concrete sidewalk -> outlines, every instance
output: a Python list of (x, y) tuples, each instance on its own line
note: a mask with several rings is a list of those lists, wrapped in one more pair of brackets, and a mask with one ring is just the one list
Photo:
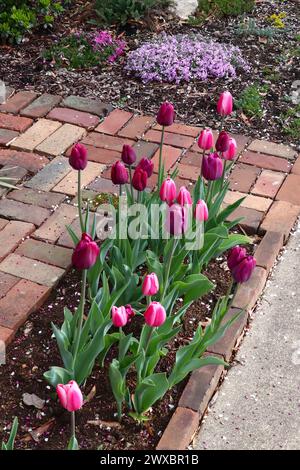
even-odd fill
[(291, 238), (271, 280), (268, 284), (260, 305), (254, 313), (254, 319), (237, 355), (236, 360), (228, 374), (210, 411), (204, 420), (194, 444), (195, 449), (300, 449), (300, 255), (300, 223), (297, 230)]

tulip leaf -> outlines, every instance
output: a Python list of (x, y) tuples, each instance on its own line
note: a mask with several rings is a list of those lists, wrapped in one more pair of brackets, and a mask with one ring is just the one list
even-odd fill
[(17, 432), (19, 423), (18, 424), (18, 419), (16, 416), (13, 421), (13, 422), (9, 438), (7, 442), (7, 443), (2, 442), (2, 450), (6, 450), (11, 451), (14, 449), (14, 445)]
[(79, 243), (80, 239), (79, 238), (74, 231), (71, 226), (67, 225), (66, 227), (69, 234), (75, 246)]
[(67, 450), (79, 450), (79, 447), (78, 442), (75, 436), (76, 435), (73, 435), (70, 440), (68, 446)]
[(201, 274), (194, 274), (186, 277), (184, 281), (178, 281), (174, 284), (178, 289), (179, 295), (185, 295), (185, 302), (189, 302), (197, 299), (206, 294), (214, 288), (214, 284), (210, 281), (209, 281), (207, 277)]
[(52, 366), (49, 371), (45, 372), (43, 375), (46, 380), (54, 387), (55, 387), (60, 383), (65, 384), (69, 382), (70, 380), (74, 379), (72, 372), (69, 371), (63, 368), (55, 366)]
[(56, 339), (61, 357), (63, 361), (64, 365), (67, 370), (71, 370), (72, 368), (73, 356), (69, 350), (70, 346), (70, 343), (68, 338), (66, 334), (52, 323), (52, 329)]
[(137, 386), (134, 394), (133, 401), (135, 409), (139, 415), (144, 413), (148, 411), (151, 406), (158, 400), (165, 395), (169, 387), (169, 384), (165, 373), (157, 373), (151, 375), (145, 379)]

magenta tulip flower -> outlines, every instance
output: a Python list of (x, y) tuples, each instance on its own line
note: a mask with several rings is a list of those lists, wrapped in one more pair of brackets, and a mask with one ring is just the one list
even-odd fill
[(236, 154), (237, 150), (237, 144), (235, 139), (231, 137), (229, 139), (229, 145), (228, 150), (222, 153), (222, 158), (224, 158), (226, 160), (233, 160)]
[(147, 185), (147, 179), (148, 177), (147, 172), (142, 169), (137, 167), (134, 172), (132, 179), (132, 186), (138, 191), (144, 191)]
[(232, 113), (233, 107), (233, 98), (230, 92), (226, 91), (221, 94), (217, 105), (217, 112), (222, 116), (230, 115)]
[(126, 168), (122, 162), (118, 161), (112, 165), (111, 172), (111, 179), (114, 185), (122, 185), (128, 183), (128, 179), (129, 177), (128, 172)]
[(229, 138), (228, 134), (224, 131), (221, 131), (217, 139), (215, 147), (218, 152), (222, 153), (228, 150), (229, 146)]
[(234, 280), (238, 283), (243, 283), (249, 280), (254, 269), (256, 265), (256, 261), (254, 257), (252, 256), (247, 256), (231, 270)]
[(112, 320), (114, 326), (119, 328), (124, 326), (127, 324), (128, 320), (128, 314), (125, 307), (123, 306), (119, 307), (113, 306), (111, 310)]
[(173, 125), (175, 119), (175, 115), (174, 106), (170, 103), (166, 101), (167, 102), (162, 103), (162, 104), (157, 115), (157, 123), (164, 127)]
[(127, 316), (127, 317), (129, 323), (133, 317), (134, 317), (135, 313), (131, 305), (130, 304), (126, 304), (128, 305), (125, 305), (125, 308)]
[(156, 295), (159, 290), (159, 281), (157, 276), (154, 272), (145, 276), (142, 287), (142, 291), (144, 296), (152, 296)]
[(177, 197), (177, 201), (181, 206), (190, 205), (192, 204), (192, 198), (190, 193), (187, 189), (186, 187), (182, 186), (179, 191)]
[(158, 327), (160, 326), (165, 322), (166, 318), (166, 312), (163, 306), (158, 302), (153, 301), (148, 307), (144, 314), (146, 324), (152, 327)]
[(164, 180), (161, 186), (160, 191), (160, 199), (163, 201), (169, 203), (167, 204), (172, 204), (176, 197), (176, 193), (177, 191), (175, 182), (170, 178), (166, 178), (168, 179)]
[(194, 215), (196, 220), (203, 222), (208, 220), (209, 214), (207, 205), (205, 201), (200, 199), (197, 203), (195, 209)]
[(228, 255), (227, 260), (228, 268), (231, 270), (241, 262), (247, 255), (246, 249), (237, 245), (231, 249)]
[(176, 204), (169, 205), (167, 209), (165, 226), (167, 231), (172, 235), (182, 235), (186, 232), (187, 228), (188, 221), (187, 216), (187, 208), (175, 203)]
[(76, 246), (73, 252), (72, 259), (72, 263), (74, 267), (80, 270), (87, 269), (91, 268), (96, 262), (99, 254), (100, 253), (100, 249), (97, 244), (93, 240), (89, 234), (83, 232), (81, 239)]
[(137, 166), (137, 168), (139, 168), (145, 171), (146, 171), (148, 178), (152, 176), (154, 168), (154, 164), (153, 161), (145, 157), (143, 157)]
[(78, 410), (82, 407), (83, 403), (83, 397), (80, 389), (76, 381), (72, 380), (66, 385), (61, 384), (57, 384), (56, 391), (61, 404), (64, 408), (70, 412), (74, 412)]
[(200, 134), (198, 141), (198, 146), (203, 150), (209, 150), (213, 147), (214, 143), (213, 133), (212, 133), (211, 129), (203, 129)]
[(69, 163), (73, 169), (77, 170), (77, 171), (85, 169), (87, 165), (88, 161), (87, 155), (87, 151), (86, 147), (79, 143), (78, 143), (71, 149), (71, 154), (69, 158)]
[(123, 147), (121, 157), (123, 162), (128, 165), (132, 165), (136, 160), (136, 155), (135, 151), (130, 145), (124, 144)]
[(207, 181), (216, 180), (220, 178), (222, 176), (223, 172), (223, 166), (224, 164), (222, 160), (216, 152), (208, 155), (204, 155), (203, 157), (202, 164), (202, 175)]

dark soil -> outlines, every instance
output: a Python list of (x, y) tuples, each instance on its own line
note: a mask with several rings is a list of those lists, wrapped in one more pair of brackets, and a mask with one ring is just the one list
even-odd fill
[(242, 73), (235, 79), (208, 80), (179, 85), (153, 83), (145, 85), (135, 79), (126, 76), (123, 69), (122, 60), (113, 65), (106, 65), (84, 70), (57, 69), (53, 63), (45, 62), (42, 57), (42, 51), (61, 37), (77, 31), (87, 31), (93, 27), (87, 22), (93, 11), (85, 6), (88, 2), (81, 0), (58, 20), (53, 31), (43, 35), (37, 33), (22, 44), (14, 48), (6, 46), (0, 48), (1, 71), (0, 76), (6, 83), (20, 89), (34, 89), (39, 91), (64, 95), (73, 94), (96, 97), (127, 109), (147, 113), (156, 114), (159, 105), (163, 100), (167, 99), (175, 104), (178, 119), (190, 124), (205, 125), (215, 127), (219, 124), (215, 109), (216, 100), (223, 89), (229, 89), (235, 98), (239, 98), (242, 91), (251, 84), (266, 85), (267, 89), (263, 94), (263, 116), (259, 118), (252, 118), (240, 112), (234, 113), (227, 121), (227, 127), (229, 131), (246, 134), (275, 141), (299, 145), (299, 137), (295, 131), (289, 136), (284, 129), (291, 123), (292, 118), (286, 116), (290, 109), (296, 106), (291, 103), (292, 84), (300, 78), (299, 35), (300, 28), (299, 5), (297, 1), (278, 1), (258, 2), (252, 14), (246, 17), (254, 18), (258, 27), (270, 26), (267, 18), (274, 13), (286, 12), (285, 20), (286, 28), (270, 40), (253, 36), (241, 37), (236, 34), (236, 28), (243, 21), (242, 17), (215, 18), (210, 15), (199, 28), (178, 21), (166, 12), (157, 15), (143, 23), (128, 26), (122, 33), (127, 41), (129, 50), (134, 48), (163, 31), (174, 33), (200, 32), (205, 38), (214, 39), (239, 46), (251, 67), (250, 73)]
[[(43, 379), (43, 373), (52, 365), (61, 365), (60, 357), (52, 335), (50, 321), (61, 325), (63, 314), (63, 309), (66, 305), (72, 310), (79, 304), (80, 280), (77, 272), (71, 271), (66, 276), (46, 304), (33, 314), (24, 326), (19, 331), (12, 345), (8, 347), (6, 365), (0, 368), (0, 441), (7, 438), (14, 416), (18, 416), (20, 425), (15, 447), (22, 449), (66, 449), (69, 435), (69, 416), (58, 403), (54, 391)], [(120, 425), (116, 420), (116, 407), (109, 384), (107, 368), (116, 351), (110, 350), (104, 369), (95, 368), (84, 389), (85, 394), (90, 397), (77, 415), (77, 436), (81, 449), (154, 449), (178, 402), (186, 381), (176, 386), (159, 402), (153, 407), (150, 420), (142, 426), (136, 424), (131, 418), (124, 416)], [(195, 330), (200, 322), (204, 327), (210, 317), (217, 298), (225, 294), (230, 282), (230, 275), (223, 266), (221, 257), (218, 261), (211, 263), (205, 273), (216, 285), (215, 290), (192, 305), (185, 315), (181, 332), (168, 347), (169, 355), (160, 362), (159, 369), (166, 371), (171, 369), (177, 348), (192, 338)], [(22, 398), (24, 393), (34, 394), (46, 402), (41, 410), (24, 405)], [(139, 327), (133, 323), (139, 320), (136, 316), (128, 327), (134, 330)]]

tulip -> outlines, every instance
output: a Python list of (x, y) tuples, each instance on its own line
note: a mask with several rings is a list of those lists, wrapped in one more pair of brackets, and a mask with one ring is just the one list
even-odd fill
[(247, 256), (238, 264), (232, 269), (232, 275), (234, 279), (237, 283), (242, 283), (248, 281), (256, 265), (256, 261), (254, 257), (252, 256)]
[(148, 177), (151, 177), (153, 173), (154, 168), (154, 164), (153, 161), (145, 157), (143, 157), (137, 166), (137, 168), (139, 168), (145, 171), (146, 171)]
[(73, 169), (78, 170), (84, 170), (86, 167), (88, 162), (87, 155), (87, 150), (82, 144), (78, 143), (72, 148), (71, 154), (69, 158), (69, 163)]
[(121, 157), (123, 162), (128, 165), (132, 165), (136, 160), (136, 154), (134, 149), (129, 145), (125, 144), (123, 147)]
[(159, 290), (159, 282), (156, 273), (152, 273), (145, 276), (142, 287), (142, 291), (144, 296), (151, 296), (156, 295)]
[(135, 314), (134, 310), (133, 309), (130, 304), (126, 304), (128, 305), (125, 305), (125, 308), (127, 316), (128, 322), (130, 322), (132, 318)]
[(203, 156), (202, 165), (202, 175), (207, 181), (219, 179), (222, 176), (223, 172), (223, 162), (217, 153), (211, 153), (211, 154)]
[(232, 113), (233, 107), (233, 98), (230, 92), (226, 91), (221, 94), (217, 105), (217, 112), (222, 116), (230, 115)]
[(236, 246), (230, 250), (227, 260), (228, 268), (231, 270), (241, 262), (247, 255), (246, 249), (237, 245), (238, 246)]
[(167, 102), (162, 103), (162, 104), (157, 115), (157, 123), (164, 127), (169, 126), (170, 126), (174, 123), (175, 115), (174, 106), (170, 103), (166, 101)]
[(172, 179), (168, 178), (162, 183), (160, 190), (160, 199), (170, 204), (175, 200), (176, 196), (176, 187), (175, 183)]
[(165, 322), (166, 318), (166, 312), (163, 306), (158, 302), (153, 301), (148, 307), (144, 314), (146, 324), (152, 327), (158, 327), (160, 326)]
[(112, 165), (111, 172), (111, 178), (112, 182), (116, 185), (120, 185), (128, 183), (128, 172), (126, 168), (122, 162), (118, 161)]
[(138, 191), (142, 191), (146, 188), (147, 184), (147, 179), (148, 177), (147, 172), (140, 168), (136, 168), (133, 175), (132, 180), (132, 186)]
[(83, 403), (83, 397), (80, 389), (76, 381), (72, 380), (67, 385), (59, 384), (57, 385), (56, 390), (59, 399), (62, 406), (70, 412), (74, 412), (78, 410), (82, 407)]
[(197, 220), (201, 222), (206, 221), (207, 221), (209, 216), (208, 209), (207, 205), (205, 201), (200, 199), (197, 203), (195, 209), (194, 215), (196, 219)]
[(187, 208), (175, 203), (174, 205), (168, 206), (166, 217), (166, 230), (172, 235), (181, 235), (185, 233), (187, 229)]
[(216, 142), (216, 146), (215, 146), (217, 151), (222, 153), (228, 150), (229, 146), (229, 138), (228, 134), (224, 131), (221, 131)]
[(81, 239), (76, 246), (73, 253), (72, 258), (72, 263), (74, 267), (80, 270), (89, 269), (95, 264), (100, 251), (100, 249), (97, 244), (93, 240), (89, 234), (83, 232)]
[(128, 314), (125, 307), (123, 306), (119, 307), (113, 306), (111, 310), (112, 316), (112, 321), (115, 327), (122, 327), (126, 325), (128, 321)]
[(177, 201), (181, 206), (190, 205), (192, 204), (192, 200), (190, 192), (185, 188), (187, 187), (182, 186), (179, 191), (177, 197)]
[(203, 129), (200, 134), (198, 141), (198, 147), (204, 150), (209, 150), (213, 147), (214, 141), (213, 134), (211, 130), (212, 129)]
[(222, 157), (226, 160), (233, 160), (236, 154), (237, 148), (237, 144), (235, 139), (230, 137), (229, 140), (229, 145), (228, 150), (222, 153)]

